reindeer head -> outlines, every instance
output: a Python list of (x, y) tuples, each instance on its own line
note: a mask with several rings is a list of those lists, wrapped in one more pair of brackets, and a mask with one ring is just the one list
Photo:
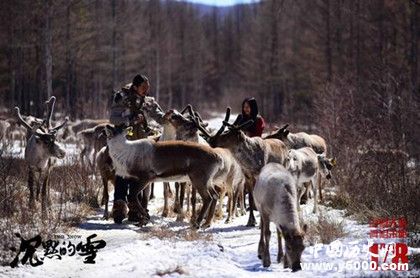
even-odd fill
[(321, 154), (323, 155), (318, 155), (318, 159), (321, 166), (322, 173), (327, 179), (331, 179), (331, 171), (336, 165), (336, 158), (329, 158), (325, 157), (325, 155)]
[(60, 159), (64, 158), (66, 153), (65, 150), (62, 145), (57, 142), (56, 139), (56, 134), (54, 133), (44, 133), (38, 130), (36, 130), (33, 134), (29, 140), (35, 143), (37, 150), (41, 153), (47, 154), (49, 158), (50, 157), (56, 157)]
[[(246, 135), (241, 131), (242, 128), (249, 125), (253, 123), (252, 119), (248, 121), (239, 126), (233, 125), (228, 122), (230, 117), (230, 112), (231, 110), (229, 106), (226, 111), (225, 119), (222, 123), (222, 125), (215, 135), (211, 135), (202, 125), (197, 117), (194, 118), (194, 122), (198, 129), (203, 133), (204, 137), (211, 147), (216, 147), (229, 148), (233, 148), (237, 146), (244, 141)], [(227, 126), (229, 130), (225, 131), (225, 129)]]
[(298, 169), (302, 169), (302, 162), (300, 158), (299, 160), (299, 154), (296, 150), (292, 149), (290, 149), (286, 158), (285, 159), (285, 168), (291, 172), (292, 174), (297, 172), (300, 170)]
[(132, 130), (132, 128), (126, 128), (126, 129), (115, 127), (111, 125), (107, 124), (104, 129), (105, 134), (108, 141), (120, 136), (125, 138)]
[(28, 130), (29, 139), (27, 149), (29, 146), (28, 153), (33, 152), (43, 156), (43, 158), (54, 157), (60, 158), (64, 158), (66, 152), (60, 144), (56, 140), (56, 135), (59, 130), (64, 127), (68, 120), (67, 117), (64, 122), (60, 124), (55, 127), (51, 127), (51, 123), (50, 122), (54, 107), (55, 97), (52, 97), (47, 103), (48, 105), (47, 116), (42, 123), (36, 123), (31, 125), (25, 120), (23, 118), (18, 107), (15, 108), (19, 122)]
[(265, 137), (265, 139), (272, 139), (270, 138), (278, 139), (283, 141), (287, 139), (287, 135), (288, 136), (290, 132), (287, 128), (290, 125), (288, 124), (284, 125), (284, 126), (273, 133)]
[(301, 270), (301, 256), (303, 252), (305, 247), (303, 241), (304, 241), (304, 237), (307, 231), (307, 226), (306, 223), (303, 227), (302, 231), (297, 231), (291, 232), (286, 229), (282, 229), (282, 233), (285, 240), (286, 249), (285, 256), (285, 264), (292, 269), (292, 272), (297, 272), (295, 271)]
[[(196, 135), (199, 130), (198, 126), (195, 121), (196, 121), (203, 127), (207, 127), (208, 123), (204, 123), (199, 113), (193, 110), (192, 106), (189, 104), (180, 112), (174, 110), (170, 110), (166, 112), (165, 117), (172, 125), (176, 129), (179, 139), (183, 139), (190, 138)], [(189, 112), (189, 115), (184, 116), (185, 112)]]

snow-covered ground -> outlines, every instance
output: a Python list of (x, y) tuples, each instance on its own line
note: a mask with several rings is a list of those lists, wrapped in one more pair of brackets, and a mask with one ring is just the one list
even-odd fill
[[(340, 272), (335, 267), (345, 266), (347, 262), (360, 261), (369, 261), (367, 246), (369, 229), (367, 225), (360, 225), (343, 217), (344, 212), (320, 205), (321, 211), (325, 216), (338, 221), (343, 221), (347, 236), (327, 245), (318, 244), (306, 247), (302, 257), (303, 263), (319, 263), (326, 262), (333, 263), (332, 270), (305, 270), (295, 273), (276, 263), (277, 242), (274, 227), (272, 227), (272, 238), (270, 246), (272, 265), (268, 268), (263, 268), (257, 256), (257, 248), (260, 232), (258, 227), (245, 227), (247, 216), (237, 217), (231, 224), (224, 224), (224, 220), (217, 220), (212, 227), (195, 235), (190, 230), (188, 222), (176, 222), (175, 218), (162, 218), (160, 215), (163, 204), (161, 184), (155, 184), (157, 198), (151, 201), (150, 208), (153, 222), (142, 228), (129, 224), (118, 225), (109, 220), (102, 220), (102, 210), (90, 217), (70, 234), (79, 235), (82, 239), (75, 239), (75, 243), (93, 234), (97, 234), (97, 239), (106, 240), (106, 246), (98, 251), (95, 264), (84, 264), (81, 256), (63, 256), (63, 260), (45, 259), (43, 265), (36, 267), (27, 265), (12, 269), (8, 267), (0, 267), (0, 276), (9, 277), (99, 277), (146, 277), (157, 276), (157, 273), (169, 271), (171, 277), (179, 276), (178, 272), (171, 272), (179, 268), (186, 275), (193, 277), (350, 277), (379, 276), (379, 272), (347, 270)], [(312, 203), (303, 206), (303, 218), (310, 223), (316, 216), (312, 214)], [(409, 252), (420, 252), (411, 248)], [(412, 276), (420, 273), (411, 271)], [(409, 274), (405, 272), (401, 272), (405, 277)], [(345, 252), (340, 256), (340, 250)], [(355, 248), (361, 252), (354, 252)]]
[[(369, 262), (370, 255), (368, 251), (369, 229), (368, 225), (362, 225), (345, 217), (345, 212), (320, 205), (320, 211), (324, 216), (338, 222), (342, 221), (347, 235), (327, 245), (319, 244), (307, 246), (302, 256), (302, 263), (332, 263), (317, 270), (304, 270), (294, 273), (276, 262), (277, 246), (277, 239), (274, 226), (271, 227), (272, 235), (270, 250), (272, 265), (265, 269), (257, 257), (257, 249), (260, 231), (257, 227), (245, 227), (248, 215), (235, 218), (232, 223), (224, 224), (224, 220), (216, 220), (212, 227), (206, 230), (201, 230), (196, 233), (191, 232), (188, 222), (177, 222), (175, 217), (164, 218), (160, 216), (163, 205), (162, 183), (156, 183), (155, 188), (156, 198), (151, 201), (149, 209), (153, 221), (143, 228), (127, 223), (120, 225), (114, 224), (112, 220), (102, 220), (102, 209), (92, 215), (69, 234), (82, 237), (71, 241), (77, 243), (93, 234), (97, 234), (96, 239), (103, 239), (107, 245), (98, 251), (95, 264), (85, 264), (81, 256), (63, 256), (62, 260), (45, 258), (43, 265), (36, 267), (26, 265), (16, 268), (0, 267), (0, 277), (130, 277), (146, 277), (159, 276), (167, 272), (166, 277), (177, 277), (183, 275), (194, 277), (359, 277), (387, 275), (387, 272), (378, 272), (342, 269), (343, 266), (352, 267), (354, 262)], [(317, 216), (312, 213), (313, 202), (302, 206), (302, 215), (305, 222), (310, 223), (316, 221)], [(401, 276), (420, 277), (420, 270), (410, 270), (410, 272), (399, 272)], [(210, 121), (210, 127), (217, 129), (220, 125), (222, 119), (218, 118)], [(409, 253), (420, 253), (419, 249), (410, 248)], [(389, 273), (390, 277), (395, 277), (396, 273)], [(109, 206), (112, 206), (112, 194)], [(394, 242), (390, 238), (387, 243)], [(256, 212), (257, 222), (259, 217)]]

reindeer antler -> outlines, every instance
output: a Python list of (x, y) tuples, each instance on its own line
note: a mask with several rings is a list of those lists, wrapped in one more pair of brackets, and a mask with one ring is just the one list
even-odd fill
[(288, 122), (287, 124), (283, 126), (283, 127), (279, 129), (279, 131), (283, 131), (289, 126)]
[(57, 131), (65, 126), (69, 119), (67, 116), (64, 121), (62, 121), (64, 122), (51, 129), (50, 130), (54, 132), (58, 132)]
[(185, 113), (187, 110), (191, 116), (192, 114), (193, 116), (193, 109), (191, 104), (188, 104), (180, 113), (181, 115)]
[(238, 126), (235, 126), (231, 125), (232, 129), (239, 130), (245, 127), (246, 126), (250, 125), (254, 123), (254, 120), (250, 120), (252, 119), (249, 120), (242, 124)]
[(229, 125), (229, 121), (231, 109), (230, 107), (227, 107), (226, 112), (225, 118), (222, 123), (222, 126), (221, 127), (215, 135), (214, 138), (216, 138), (221, 134), (222, 134), (227, 125)]
[(21, 113), (20, 115), (20, 111), (19, 107), (15, 107), (15, 108), (17, 115), (18, 119), (23, 126), (27, 129), (31, 131), (32, 131), (32, 127), (23, 119)]
[(49, 100), (45, 102), (45, 103), (47, 107), (47, 114), (45, 119), (44, 120), (45, 125), (46, 123), (46, 128), (49, 129), (51, 128), (51, 120), (53, 113), (54, 108), (56, 100), (56, 97), (54, 96), (52, 96)]
[(207, 131), (205, 127), (203, 127), (199, 119), (200, 118), (198, 118), (194, 115), (192, 115), (191, 119), (195, 125), (207, 138), (211, 138), (212, 137), (208, 131)]

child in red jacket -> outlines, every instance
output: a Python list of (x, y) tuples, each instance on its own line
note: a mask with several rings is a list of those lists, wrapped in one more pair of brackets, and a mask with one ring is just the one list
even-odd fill
[(251, 97), (252, 98), (247, 98), (243, 101), (242, 106), (242, 112), (237, 118), (234, 123), (234, 125), (240, 125), (245, 122), (249, 120), (253, 120), (253, 124), (246, 126), (242, 129), (249, 137), (254, 137), (256, 136), (261, 137), (265, 126), (265, 122), (261, 115), (258, 114), (258, 106), (255, 98)]

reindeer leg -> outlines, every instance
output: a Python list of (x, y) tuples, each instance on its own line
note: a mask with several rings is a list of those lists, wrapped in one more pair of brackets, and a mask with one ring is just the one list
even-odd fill
[(220, 219), (223, 218), (223, 202), (226, 191), (224, 185), (223, 188), (220, 194), (219, 193), (218, 204), (217, 209), (215, 213), (216, 218)]
[(34, 194), (34, 171), (31, 169), (29, 169), (28, 174), (28, 185), (30, 193), (29, 200), (29, 204), (30, 208), (34, 208), (35, 203)]
[(179, 208), (180, 210), (179, 206), (180, 206), (179, 202), (179, 198), (180, 184), (179, 182), (175, 182), (175, 194), (174, 203), (174, 207), (173, 211), (176, 213), (179, 213)]
[(180, 184), (179, 204), (179, 210), (177, 218), (177, 221), (181, 222), (183, 221), (185, 216), (184, 213), (183, 206), (185, 194), (185, 192), (187, 184), (186, 182), (183, 182), (181, 183)]
[(320, 202), (322, 203), (323, 202), (322, 189), (323, 181), (324, 181), (326, 180), (322, 179), (321, 175), (318, 173), (317, 177), (318, 176), (317, 182), (319, 191)]
[(260, 238), (258, 246), (258, 257), (261, 261), (262, 260), (264, 253), (265, 245), (264, 230), (265, 232), (264, 220), (262, 216), (260, 219)]
[[(193, 222), (193, 228), (198, 229), (200, 226), (200, 224), (203, 219), (207, 214), (209, 210), (212, 200), (213, 200), (212, 197), (207, 189), (208, 188), (206, 185), (202, 187), (204, 188), (197, 188), (197, 190), (201, 197), (203, 202), (203, 204), (201, 208), (197, 218), (196, 221)], [(198, 183), (193, 182), (193, 186), (197, 184)]]
[(254, 203), (253, 196), (251, 191), (248, 192), (249, 196), (250, 213), (249, 217), (248, 222), (246, 226), (249, 227), (254, 227), (256, 224), (256, 222), (254, 214)]
[(306, 204), (308, 199), (309, 199), (310, 183), (304, 183), (303, 186), (303, 191), (301, 195), (300, 202), (300, 204)]
[(44, 178), (41, 191), (41, 215), (44, 220), (45, 218), (46, 216), (47, 218), (47, 188), (49, 180), (49, 175), (48, 170)]
[(262, 227), (263, 229), (265, 243), (264, 246), (262, 258), (264, 267), (269, 267), (271, 264), (271, 262), (269, 250), (269, 245), (271, 234), (269, 224), (270, 226), (270, 222), (268, 217), (264, 215), (261, 216), (261, 221), (263, 221)]
[(150, 187), (151, 187), (150, 191), (151, 191), (149, 200), (151, 200), (155, 198), (154, 191), (154, 183), (151, 183)]
[(237, 203), (237, 192), (234, 192), (232, 195), (232, 192), (229, 192), (227, 207), (228, 212), (228, 216), (225, 222), (225, 223), (229, 223), (231, 222), (233, 217), (235, 214), (235, 205), (233, 205)]
[(313, 213), (317, 213), (318, 211), (318, 203), (317, 205), (318, 201), (317, 194), (318, 185), (316, 183), (318, 178), (318, 174), (314, 177), (316, 178), (312, 178), (312, 182), (311, 180), (313, 186), (314, 196), (314, 206)]
[(163, 184), (164, 188), (164, 208), (162, 213), (162, 217), (168, 217), (169, 211), (169, 194), (170, 186), (168, 182), (164, 182)]
[(86, 165), (84, 159), (86, 155), (87, 150), (86, 147), (83, 147), (83, 148), (80, 154), (80, 159), (82, 166), (83, 169), (86, 169)]
[[(240, 215), (242, 216), (246, 215), (245, 202), (245, 194), (244, 190), (240, 190), (238, 194), (238, 200), (240, 207), (240, 211), (241, 209)], [(236, 204), (235, 205), (236, 207)]]
[(195, 222), (196, 218), (196, 205), (197, 195), (197, 191), (194, 186), (192, 186), (191, 201), (192, 212), (191, 221), (192, 223)]
[(278, 247), (278, 251), (277, 262), (280, 263), (283, 256), (282, 241), (282, 234), (280, 229), (278, 227), (277, 229), (277, 233)]
[(191, 194), (191, 184), (187, 183), (186, 184), (186, 190), (187, 194), (186, 198), (187, 206), (187, 212), (191, 211), (190, 210)]
[(35, 197), (36, 201), (39, 201), (39, 197), (41, 189), (41, 184), (40, 186), (41, 182), (42, 176), (41, 172), (37, 172), (36, 181), (35, 186), (36, 184), (36, 193)]
[(214, 188), (210, 188), (212, 189), (209, 189), (209, 194), (210, 198), (211, 198), (209, 207), (207, 211), (206, 219), (205, 223), (200, 227), (204, 229), (205, 229), (211, 226), (212, 220), (214, 216), (217, 203), (217, 201), (219, 198), (219, 194)]
[(104, 213), (103, 218), (107, 220), (109, 218), (108, 203), (109, 199), (108, 186), (108, 178), (103, 176), (102, 175), (103, 189), (103, 194), (101, 204), (105, 206), (104, 211)]

